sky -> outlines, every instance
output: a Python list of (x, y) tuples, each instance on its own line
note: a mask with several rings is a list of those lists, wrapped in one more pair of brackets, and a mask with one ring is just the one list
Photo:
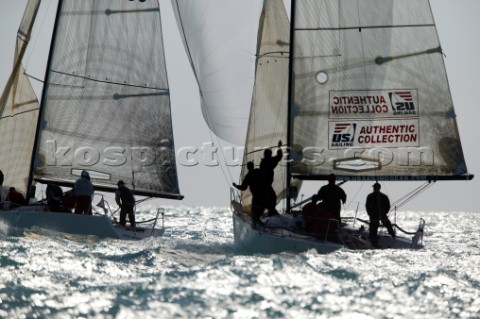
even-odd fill
[[(477, 94), (480, 90), (480, 38), (477, 33), (480, 28), (480, 0), (430, 0), (445, 58), (446, 67), (456, 112), (458, 125), (469, 172), (480, 174), (479, 126), (480, 118), (480, 109)], [(198, 88), (180, 38), (171, 6), (170, 0), (159, 0), (161, 5), (168, 76), (170, 87), (175, 143), (177, 151), (183, 147), (199, 147), (217, 141), (206, 125), (201, 113)], [(169, 200), (157, 200), (159, 205), (216, 206), (229, 206), (231, 182), (238, 182), (240, 170), (236, 168), (225, 169), (220, 166), (207, 166), (198, 152), (197, 158), (200, 163), (195, 166), (177, 165), (181, 193), (186, 197), (180, 202)], [(425, 192), (400, 209), (411, 211), (437, 211), (480, 212), (480, 204), (476, 201), (480, 194), (480, 176), (472, 181), (461, 181), (438, 182)], [(28, 73), (37, 78), (43, 78), (50, 40), (48, 30), (51, 30), (57, 0), (43, 0), (27, 55), (23, 61)], [(16, 34), (27, 0), (0, 0), (2, 7), (0, 15), (0, 87), (3, 89), (12, 65)], [(349, 182), (342, 186), (348, 194), (346, 209), (355, 210), (358, 205), (362, 210), (366, 195), (371, 191), (371, 182)], [(418, 186), (418, 182), (404, 182), (398, 183), (385, 182), (382, 189), (393, 202)], [(299, 192), (305, 196), (313, 195), (324, 182), (308, 182)], [(38, 95), (41, 91), (41, 86), (34, 83)], [(226, 143), (217, 146), (230, 146)]]

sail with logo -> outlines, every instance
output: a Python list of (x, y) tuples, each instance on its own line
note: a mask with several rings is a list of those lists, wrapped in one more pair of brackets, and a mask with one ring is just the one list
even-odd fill
[(333, 172), (342, 179), (365, 180), (423, 180), (470, 179), (463, 153), (456, 121), (456, 115), (449, 87), (441, 50), (429, 1), (379, 1), (364, 0), (353, 3), (346, 1), (296, 1), (294, 42), (291, 124), (292, 133), (291, 144), (295, 150), (302, 153), (301, 160), (292, 166), (292, 176), (301, 179), (322, 179)]
[[(276, 166), (274, 186), (278, 202), (284, 203), (283, 222), (269, 225), (278, 216), (270, 217), (260, 229), (254, 226), (249, 215), (250, 195), (247, 189), (238, 198), (232, 190), (232, 201), (235, 242), (244, 247), (253, 247), (257, 251), (301, 250), (313, 248), (326, 253), (344, 246), (351, 248), (370, 248), (364, 226), (358, 230), (342, 219), (336, 231), (325, 234), (310, 234), (297, 227), (303, 223), (295, 219), (300, 203), (293, 205), (301, 180), (326, 180), (333, 173), (343, 182), (350, 180), (413, 180), (422, 180), (427, 182), (405, 197), (411, 198), (438, 180), (468, 180), (474, 177), (467, 170), (456, 122), (456, 116), (450, 92), (441, 49), (430, 5), (428, 0), (384, 1), (363, 0), (359, 1), (328, 1), (306, 0), (298, 1), (264, 0), (262, 12), (258, 14), (258, 25), (255, 68), (251, 71), (255, 79), (243, 162), (253, 161), (258, 165), (263, 150), (269, 148), (275, 151), (278, 140), (283, 140), (289, 150), (284, 167)], [(380, 248), (421, 248), (424, 224), (421, 220), (413, 238), (382, 236)], [(183, 29), (188, 52), (196, 47), (182, 18), (195, 14), (180, 8), (177, 20)], [(203, 71), (207, 74), (222, 74), (222, 66), (211, 72)], [(253, 52), (248, 47), (237, 48), (239, 52)], [(193, 68), (200, 69), (194, 58)], [(193, 30), (202, 30), (200, 24)], [(228, 15), (229, 11), (224, 8), (223, 13)], [(331, 238), (334, 232), (339, 238)]]
[[(134, 194), (158, 198), (181, 199), (176, 168), (170, 99), (162, 32), (159, 1), (92, 1), (59, 0), (57, 9), (40, 108), (33, 103), (36, 99), (21, 66), (22, 55), (31, 31), (40, 2), (31, 0), (28, 5), (18, 35), (21, 45), (17, 46), (17, 53), (13, 74), (2, 97), (2, 132), (15, 128), (2, 143), (2, 150), (8, 147), (17, 152), (9, 154), (9, 165), (2, 167), (5, 177), (5, 186), (15, 186), (20, 192), (27, 193), (27, 198), (33, 197), (35, 188), (29, 186), (37, 183), (71, 187), (84, 170), (88, 171), (96, 191), (114, 192), (120, 179), (130, 187)], [(74, 214), (24, 213), (21, 218), (13, 218), (15, 211), (4, 211), (0, 217), (20, 227), (44, 226), (48, 228), (56, 227), (65, 232), (83, 234), (92, 234), (102, 237), (137, 238), (157, 234), (154, 230), (140, 232), (141, 228), (123, 229), (110, 220), (110, 216), (93, 216), (79, 220)], [(45, 208), (41, 205), (21, 207), (22, 211), (37, 211)], [(93, 229), (90, 224), (98, 224), (99, 229)], [(23, 183), (11, 181), (12, 176)], [(86, 219), (97, 218), (95, 222)], [(7, 155), (2, 151), (2, 159)]]

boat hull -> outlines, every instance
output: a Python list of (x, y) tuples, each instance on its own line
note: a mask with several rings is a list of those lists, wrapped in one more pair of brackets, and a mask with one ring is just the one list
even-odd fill
[[(242, 213), (242, 206), (237, 202), (232, 202), (233, 217), (234, 239), (236, 247), (248, 253), (275, 253), (288, 251), (293, 252), (300, 252), (314, 249), (321, 253), (329, 253), (344, 248), (355, 250), (378, 249), (416, 249), (423, 248), (422, 244), (409, 238), (397, 236), (395, 239), (390, 236), (380, 234), (378, 245), (374, 247), (368, 242), (368, 231), (363, 227), (357, 228), (352, 225), (343, 225), (338, 240), (332, 241), (332, 237), (336, 238), (338, 236), (330, 236), (328, 240), (323, 236), (317, 236), (309, 234), (300, 229), (296, 230), (290, 230), (285, 228), (279, 227), (272, 228), (268, 227), (253, 227), (250, 216)], [(417, 232), (423, 234), (423, 226)]]
[(325, 241), (321, 241), (309, 236), (304, 236), (285, 229), (252, 228), (249, 216), (239, 214), (234, 212), (233, 217), (234, 239), (236, 247), (243, 252), (250, 253), (277, 253), (286, 251), (295, 252), (301, 252), (314, 249), (321, 253), (329, 253), (345, 247), (341, 244)]
[(135, 229), (127, 228), (117, 225), (104, 215), (81, 215), (77, 214), (49, 212), (30, 210), (13, 210), (9, 211), (0, 211), (0, 223), (3, 223), (2, 227), (6, 235), (21, 235), (25, 230), (44, 229), (51, 231), (77, 235), (91, 235), (100, 238), (133, 239), (140, 239), (159, 236), (163, 234), (163, 228), (154, 230), (138, 227)]

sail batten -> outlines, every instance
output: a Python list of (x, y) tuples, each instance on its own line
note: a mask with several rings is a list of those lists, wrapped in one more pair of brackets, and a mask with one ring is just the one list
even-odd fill
[(295, 28), (295, 32), (308, 31), (333, 31), (352, 30), (356, 30), (361, 31), (361, 29), (374, 29), (397, 28), (418, 28), (431, 27), (435, 27), (435, 24), (413, 24), (409, 25), (377, 25), (373, 26), (363, 25), (354, 26), (338, 27), (329, 27), (307, 28)]

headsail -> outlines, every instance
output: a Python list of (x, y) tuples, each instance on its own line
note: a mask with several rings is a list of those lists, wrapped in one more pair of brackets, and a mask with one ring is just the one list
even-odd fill
[(332, 172), (354, 179), (464, 179), (471, 178), (467, 170), (457, 127), (454, 109), (444, 65), (442, 51), (428, 0), (391, 0), (333, 1), (304, 0), (296, 2), (294, 44), (294, 92), (292, 109), (293, 131), (291, 144), (299, 151), (303, 151), (303, 161), (292, 166), (292, 175), (306, 179), (316, 179), (323, 178)]
[(34, 177), (42, 182), (73, 183), (83, 169), (88, 170), (96, 190), (114, 190), (119, 179), (134, 186), (137, 194), (180, 199), (176, 167), (169, 93), (164, 54), (159, 3), (155, 1), (127, 1), (65, 0), (60, 2), (47, 77), (47, 82), (42, 103), (42, 112)]
[(29, 174), (31, 163), (31, 154), (33, 149), (36, 124), (38, 120), (38, 115), (39, 103), (29, 80), (22, 65), (22, 60), (26, 51), (30, 38), (33, 26), (38, 10), (40, 4), (40, 0), (30, 0), (27, 5), (17, 34), (17, 41), (12, 72), (8, 80), (0, 99), (0, 134), (2, 141), (0, 148), (0, 168), (3, 172), (5, 176), (4, 186), (15, 187), (18, 191), (26, 193), (27, 188), (27, 178)]
[[(253, 161), (258, 166), (265, 148), (271, 148), (275, 156), (277, 142), (281, 140), (286, 144), (287, 136), (287, 119), (288, 81), (289, 53), (289, 35), (290, 25), (283, 0), (266, 0), (264, 6), (259, 27), (256, 72), (252, 103), (245, 147), (244, 162)], [(277, 200), (280, 200), (286, 196), (286, 164), (281, 162), (275, 169), (273, 187), (277, 195)], [(242, 203), (247, 207), (251, 201), (251, 192), (242, 192)], [(248, 172), (243, 166), (242, 177)]]
[(172, 0), (172, 4), (176, 14), (177, 22), (184, 40), (186, 50), (200, 88), (203, 115), (209, 127), (217, 136), (226, 141), (240, 145), (244, 143), (251, 101), (254, 78), (256, 40), (259, 18), (262, 7), (263, 0), (240, 1), (236, 0), (204, 0), (200, 1), (182, 0)]

